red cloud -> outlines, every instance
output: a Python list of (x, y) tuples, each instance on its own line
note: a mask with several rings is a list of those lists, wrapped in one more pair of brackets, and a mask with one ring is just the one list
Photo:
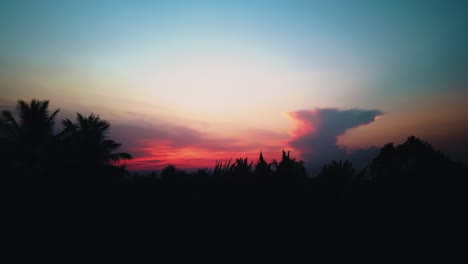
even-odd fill
[(124, 148), (136, 158), (129, 162), (127, 167), (131, 170), (158, 170), (170, 164), (180, 168), (212, 168), (216, 160), (225, 159), (235, 159), (241, 157), (248, 157), (254, 161), (261, 150), (265, 158), (272, 160), (280, 157), (282, 150), (291, 148), (298, 152), (300, 158), (306, 161), (308, 165), (328, 162), (332, 159), (350, 159), (349, 152), (346, 148), (337, 145), (337, 138), (351, 128), (370, 123), (374, 121), (376, 117), (381, 115), (381, 111), (352, 109), (347, 110), (331, 109), (316, 109), (291, 112), (287, 114), (297, 125), (288, 141), (288, 135), (260, 129), (251, 129), (236, 137), (221, 137), (211, 134), (204, 133), (187, 127), (166, 125), (157, 127), (143, 126), (119, 126), (113, 127), (113, 134), (118, 142), (125, 142)]
[(117, 126), (113, 127), (113, 136), (118, 141), (124, 143), (124, 150), (133, 154), (134, 159), (127, 163), (127, 168), (131, 170), (158, 170), (170, 164), (180, 168), (210, 168), (214, 167), (215, 161), (222, 159), (235, 159), (241, 157), (248, 157), (252, 160), (258, 158), (259, 152), (262, 151), (265, 158), (271, 160), (275, 158), (279, 158), (283, 149), (287, 146), (288, 135), (265, 130), (257, 129), (248, 130), (237, 137), (224, 138), (211, 134), (204, 133), (190, 128), (177, 126), (169, 126), (165, 125), (162, 129), (146, 127), (130, 126)]

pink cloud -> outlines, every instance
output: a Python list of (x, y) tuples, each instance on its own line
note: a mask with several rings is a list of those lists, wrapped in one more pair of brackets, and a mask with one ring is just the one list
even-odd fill
[[(331, 108), (318, 108), (313, 110), (303, 110), (288, 113), (289, 117), (293, 119), (296, 123), (296, 128), (293, 130), (292, 137), (289, 141), (290, 146), (297, 151), (301, 158), (305, 160), (308, 165), (319, 169), (323, 164), (329, 162), (334, 159), (363, 159), (366, 155), (366, 151), (352, 151), (344, 147), (337, 144), (338, 137), (344, 134), (349, 129), (368, 124), (375, 121), (377, 117), (382, 115), (382, 111), (374, 110), (351, 109), (343, 110)], [(373, 148), (371, 152), (375, 152)], [(360, 157), (355, 156), (359, 154)]]
[(204, 133), (189, 127), (165, 125), (161, 127), (155, 126), (122, 125), (112, 126), (112, 136), (116, 141), (124, 143), (123, 150), (133, 154), (134, 159), (127, 164), (127, 168), (131, 170), (158, 170), (170, 164), (180, 168), (213, 168), (216, 160), (225, 159), (235, 159), (241, 157), (248, 157), (252, 160), (257, 160), (260, 150), (268, 161), (279, 158), (283, 149), (287, 148), (288, 134), (260, 129), (250, 129), (235, 137), (223, 137), (214, 134)]

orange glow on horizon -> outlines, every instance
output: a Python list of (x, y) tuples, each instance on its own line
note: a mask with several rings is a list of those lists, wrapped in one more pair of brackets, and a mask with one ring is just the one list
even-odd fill
[(170, 164), (182, 169), (213, 168), (217, 160), (230, 160), (234, 161), (238, 158), (249, 158), (249, 160), (256, 162), (261, 151), (265, 159), (269, 162), (280, 157), (283, 149), (280, 145), (278, 141), (272, 142), (260, 149), (253, 147), (255, 146), (245, 145), (245, 149), (239, 150), (235, 144), (226, 144), (225, 149), (211, 149), (204, 146), (197, 146), (181, 147), (173, 146), (170, 142), (162, 140), (153, 140), (145, 142), (145, 147), (134, 150), (145, 154), (126, 163), (129, 170), (160, 170)]

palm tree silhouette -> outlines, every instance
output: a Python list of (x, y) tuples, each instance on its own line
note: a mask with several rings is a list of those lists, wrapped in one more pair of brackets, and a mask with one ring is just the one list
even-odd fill
[(228, 160), (217, 160), (215, 163), (215, 167), (212, 173), (213, 176), (218, 177), (225, 177), (230, 176), (232, 175), (235, 164), (232, 164), (231, 160), (230, 159)]
[(235, 163), (234, 168), (234, 174), (239, 177), (245, 177), (250, 175), (252, 168), (253, 162), (252, 160), (249, 164), (248, 158), (242, 159), (243, 158), (238, 158)]
[(108, 133), (110, 129), (110, 123), (105, 120), (103, 120), (97, 115), (92, 114), (86, 117), (77, 112), (76, 123), (73, 123), (70, 119), (65, 119), (61, 122), (65, 129), (61, 134), (65, 141), (71, 145), (72, 151), (72, 157), (82, 164), (93, 166), (111, 166), (121, 160), (129, 160), (133, 158), (129, 153), (121, 152), (114, 152), (122, 145), (112, 140), (108, 139)]
[(275, 170), (275, 173), (277, 177), (290, 179), (292, 181), (302, 181), (306, 176), (306, 171), (304, 166), (304, 162), (302, 161), (297, 162), (295, 159), (290, 157), (290, 150), (286, 153), (283, 149), (282, 154), (282, 160), (278, 163), (275, 159), (271, 165)]
[(55, 118), (59, 111), (59, 108), (50, 114), (49, 109), (49, 101), (33, 99), (29, 103), (22, 100), (17, 101), (16, 109), (19, 117), (18, 121), (14, 118), (11, 112), (4, 110), (0, 118), (0, 137), (4, 137), (4, 144), (8, 144), (14, 151), (12, 154), (17, 166), (39, 169), (43, 168), (45, 162), (49, 156), (49, 152), (51, 145), (54, 141), (53, 129), (55, 122)]
[(270, 176), (271, 172), (271, 169), (269, 164), (265, 161), (263, 157), (262, 152), (260, 152), (259, 158), (255, 166), (255, 175), (258, 177), (266, 177)]

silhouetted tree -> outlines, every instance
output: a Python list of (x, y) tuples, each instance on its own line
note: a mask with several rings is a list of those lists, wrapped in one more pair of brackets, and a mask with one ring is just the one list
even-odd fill
[(108, 166), (112, 166), (121, 160), (128, 160), (133, 158), (129, 153), (115, 151), (122, 145), (107, 138), (110, 127), (110, 123), (93, 114), (87, 117), (77, 113), (76, 123), (73, 123), (70, 119), (65, 119), (61, 122), (65, 130), (60, 134), (66, 144), (70, 146), (72, 153), (72, 158), (82, 166), (99, 167)]
[(250, 176), (252, 168), (253, 162), (254, 161), (249, 162), (248, 159), (249, 158), (241, 159), (243, 158), (238, 158), (234, 164), (233, 172), (236, 177), (246, 177)]
[[(48, 114), (48, 102), (34, 100), (29, 103), (18, 101), (19, 120), (5, 110), (0, 119), (0, 200), (7, 224), (1, 226), (3, 253), (22, 258), (26, 255), (47, 259), (60, 251), (64, 258), (79, 261), (95, 256), (107, 260), (124, 260), (137, 257), (163, 262), (167, 260), (206, 260), (207, 256), (217, 259), (237, 259), (260, 256), (262, 261), (279, 260), (281, 250), (288, 262), (300, 262), (290, 258), (326, 259), (334, 262), (353, 261), (371, 263), (397, 260), (411, 256), (418, 260), (449, 259), (462, 263), (465, 255), (467, 183), (468, 169), (452, 162), (429, 144), (415, 137), (410, 137), (401, 145), (386, 144), (361, 177), (371, 176), (369, 180), (359, 181), (350, 161), (334, 161), (324, 166), (317, 177), (306, 180), (304, 164), (283, 151), (281, 160), (268, 165), (261, 152), (253, 170), (253, 163), (246, 158), (216, 161), (214, 170), (201, 169), (191, 174), (170, 165), (164, 168), (160, 175), (133, 173), (124, 178), (114, 177), (125, 172), (125, 166), (113, 166), (118, 160), (132, 158), (129, 154), (115, 152), (120, 145), (108, 139), (109, 123), (92, 114), (86, 118), (78, 113), (76, 123), (65, 118), (63, 132), (53, 136), (52, 128), (57, 111)], [(110, 175), (115, 181), (96, 181), (92, 178), (75, 181), (73, 176), (97, 175)], [(25, 181), (12, 182), (8, 180), (22, 174), (21, 168), (26, 168), (35, 179), (24, 177)], [(4, 177), (3, 169), (11, 169), (10, 163), (16, 166), (14, 177)], [(56, 165), (60, 169), (54, 170), (48, 165)]]
[(215, 162), (215, 167), (212, 174), (216, 177), (225, 177), (232, 176), (233, 171), (234, 167), (235, 164), (232, 164), (231, 160), (219, 160)]
[(261, 178), (270, 176), (271, 174), (271, 169), (269, 164), (265, 161), (263, 157), (262, 152), (260, 152), (259, 158), (255, 166), (255, 174), (256, 176)]
[(282, 151), (282, 158), (280, 162), (277, 162), (275, 159), (271, 164), (274, 170), (276, 176), (287, 181), (291, 181), (300, 182), (304, 180), (306, 176), (306, 171), (302, 160), (298, 162), (293, 158), (290, 157), (290, 152)]
[(28, 103), (22, 100), (18, 100), (17, 105), (17, 110), (20, 121), (16, 121), (11, 112), (4, 110), (0, 119), (0, 137), (4, 138), (3, 143), (8, 150), (11, 158), (15, 163), (16, 167), (36, 169), (42, 169), (50, 154), (51, 146), (54, 140), (53, 129), (55, 118), (59, 111), (58, 109), (49, 114), (49, 101), (33, 99)]
[(402, 168), (408, 172), (419, 172), (419, 170), (424, 170), (427, 174), (427, 172), (431, 172), (447, 165), (449, 161), (448, 158), (439, 151), (434, 149), (429, 143), (425, 142), (414, 136), (410, 136), (404, 143), (398, 146), (396, 150), (401, 157)]
[(395, 148), (391, 143), (384, 146), (377, 157), (373, 160), (370, 166), (371, 174), (373, 178), (382, 183), (395, 184), (406, 184), (411, 181), (415, 184), (425, 182), (429, 180), (435, 181), (440, 173), (443, 173), (452, 166), (448, 158), (439, 151), (435, 150), (431, 145), (411, 135), (404, 143), (399, 145)]

